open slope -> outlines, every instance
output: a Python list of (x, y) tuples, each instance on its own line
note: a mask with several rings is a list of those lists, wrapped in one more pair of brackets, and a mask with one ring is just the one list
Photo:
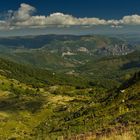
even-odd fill
[[(108, 91), (103, 88), (94, 86), (89, 88), (79, 88), (74, 86), (62, 85), (47, 85), (47, 87), (43, 85), (39, 88), (29, 85), (28, 81), (24, 80), (19, 81), (17, 77), (15, 77), (13, 72), (13, 77), (2, 74), (8, 72), (8, 66), (5, 66), (5, 70), (2, 66), (1, 68), (0, 83), (0, 125), (0, 139), (17, 139), (21, 140), (36, 139), (41, 139), (54, 140), (62, 137), (67, 139), (82, 133), (86, 135), (87, 133), (92, 132), (92, 135), (97, 138), (115, 131), (119, 133), (126, 132), (134, 132), (134, 137), (139, 137), (139, 125), (140, 108), (139, 104), (140, 90), (140, 73), (138, 72), (121, 86), (117, 89)], [(22, 68), (29, 70), (24, 66), (20, 67), (20, 71), (17, 72), (23, 75)], [(9, 64), (9, 62), (3, 60), (5, 64), (10, 65), (11, 71), (12, 73), (12, 66), (14, 66)], [(26, 70), (24, 74), (25, 78), (28, 74)], [(36, 72), (36, 69), (33, 70)]]

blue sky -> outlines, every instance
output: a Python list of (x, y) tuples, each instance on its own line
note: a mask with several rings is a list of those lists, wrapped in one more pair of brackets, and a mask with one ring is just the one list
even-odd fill
[(122, 33), (122, 31), (126, 32), (130, 32), (134, 31), (138, 32), (140, 29), (140, 0), (0, 0), (0, 36), (7, 35), (15, 35), (42, 34), (52, 33), (71, 34), (84, 34), (99, 33), (104, 33), (108, 32), (113, 33), (113, 32)]
[(138, 0), (1, 0), (0, 3), (0, 12), (2, 12), (6, 11), (10, 9), (15, 10), (18, 8), (21, 3), (26, 3), (36, 7), (37, 10), (39, 14), (42, 14), (47, 15), (51, 13), (58, 12), (67, 13), (65, 14), (70, 14), (77, 17), (96, 17), (108, 19), (115, 18), (117, 19), (122, 17), (126, 15), (139, 14), (140, 14), (140, 1)]

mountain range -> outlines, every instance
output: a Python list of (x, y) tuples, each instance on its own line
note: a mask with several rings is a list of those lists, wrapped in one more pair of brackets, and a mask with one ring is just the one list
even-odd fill
[(117, 36), (113, 37), (97, 35), (80, 36), (68, 35), (45, 35), (41, 36), (35, 36), (13, 37), (0, 38), (0, 130), (0, 139), (13, 140), (53, 140), (60, 139), (64, 140), (85, 139), (133, 139), (139, 139), (140, 123), (140, 108), (139, 104), (140, 90), (140, 57), (139, 42), (132, 41), (131, 37)]

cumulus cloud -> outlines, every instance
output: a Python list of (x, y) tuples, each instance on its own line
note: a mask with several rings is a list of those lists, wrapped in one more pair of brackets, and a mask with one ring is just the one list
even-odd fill
[(34, 13), (36, 9), (33, 7), (27, 4), (23, 3), (20, 5), (20, 9), (19, 7), (18, 11), (13, 12), (13, 14), (11, 18), (11, 20), (15, 21), (15, 22), (19, 21), (20, 22), (25, 21), (29, 19), (31, 17), (32, 13)]
[(83, 26), (103, 25), (109, 25), (112, 27), (116, 27), (118, 28), (122, 26), (123, 25), (140, 25), (140, 17), (139, 15), (135, 15), (125, 16), (121, 19), (119, 20), (113, 20), (115, 19), (108, 20), (96, 18), (95, 17), (91, 18), (86, 18), (88, 17), (82, 18), (78, 18), (71, 15), (65, 14), (59, 12), (51, 14), (47, 16), (41, 15), (34, 15), (35, 11), (36, 13), (36, 8), (30, 5), (23, 3), (22, 3), (17, 11), (15, 11), (9, 10), (3, 20), (0, 20), (0, 29), (6, 29), (25, 28), (38, 28), (51, 26), (55, 26), (59, 27), (62, 26), (66, 26), (66, 27), (78, 25)]
[(129, 16), (124, 16), (121, 22), (124, 24), (131, 24), (136, 25), (140, 24), (140, 15), (133, 15)]

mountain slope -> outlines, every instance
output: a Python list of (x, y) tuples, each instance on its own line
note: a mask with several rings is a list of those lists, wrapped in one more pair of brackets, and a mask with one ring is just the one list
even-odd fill
[[(98, 35), (77, 36), (61, 35), (45, 35), (43, 36), (29, 36), (21, 37), (1, 38), (0, 41), (1, 46), (0, 47), (0, 57), (13, 61), (17, 63), (28, 65), (50, 71), (53, 73), (58, 73), (58, 75), (61, 75), (62, 82), (64, 81), (72, 81), (76, 83), (77, 81), (80, 86), (80, 80), (87, 81), (82, 85), (96, 85), (103, 86), (107, 88), (113, 88), (114, 86), (118, 86), (122, 83), (121, 81), (125, 80), (132, 74), (139, 69), (140, 64), (139, 63), (140, 61), (139, 52), (133, 52), (136, 48), (127, 43), (127, 41), (121, 39), (104, 36)], [(69, 77), (67, 80), (63, 77)], [(76, 80), (79, 79), (79, 82)], [(106, 85), (103, 83), (107, 83)], [(69, 83), (72, 84), (72, 82)]]
[[(23, 74), (25, 78), (33, 78), (32, 80), (36, 82), (41, 79), (36, 79), (37, 76), (41, 77), (38, 68), (37, 70), (26, 66), (21, 65), (1, 59), (0, 64), (1, 62), (0, 89), (0, 127), (3, 131), (0, 131), (0, 139), (42, 139), (46, 138), (52, 140), (62, 137), (67, 138), (78, 134), (91, 132), (98, 138), (99, 134), (102, 135), (108, 133), (114, 129), (118, 131), (126, 128), (136, 133), (136, 137), (139, 137), (139, 119), (140, 108), (139, 104), (140, 82), (140, 74), (138, 73), (133, 76), (130, 80), (123, 84), (120, 88), (113, 90), (108, 91), (103, 88), (94, 86), (89, 88), (80, 88), (76, 86), (66, 85), (68, 84), (61, 85), (53, 84), (55, 85), (48, 84), (47, 87), (44, 85), (36, 87), (30, 86), (28, 82), (17, 77), (22, 75)], [(14, 70), (17, 74), (17, 76), (14, 72)]]
[[(31, 85), (35, 87), (39, 87), (53, 85), (66, 85), (83, 86), (84, 87), (88, 86), (88, 79), (82, 77), (72, 76), (61, 74), (58, 73), (54, 71), (48, 70), (43, 69), (34, 67), (30, 65), (25, 65), (13, 62), (14, 61), (10, 61), (7, 59), (0, 58), (0, 73), (8, 78), (13, 78), (21, 82), (23, 82), (27, 84)], [(82, 84), (81, 82), (82, 80)]]
[[(16, 38), (0, 39), (1, 44), (6, 45), (0, 47), (0, 75), (0, 130), (0, 139), (12, 140), (15, 139), (24, 140), (45, 139), (50, 140), (63, 139), (73, 139), (79, 135), (82, 135), (87, 137), (88, 133), (92, 133), (94, 139), (98, 139), (105, 135), (109, 135), (115, 132), (122, 134), (128, 131), (133, 134), (133, 138), (140, 138), (139, 132), (140, 130), (140, 107), (139, 103), (140, 99), (140, 54), (138, 50), (133, 52), (133, 47), (128, 44), (124, 41), (114, 38), (110, 38), (102, 36), (55, 36), (50, 36), (26, 37)], [(32, 44), (35, 39), (38, 43), (32, 49)], [(25, 46), (19, 47), (22, 43)]]
[[(111, 93), (105, 93), (101, 92), (96, 94), (94, 90), (90, 91), (91, 97), (92, 98), (80, 98), (72, 100), (68, 105), (61, 106), (61, 108), (57, 107), (53, 114), (50, 122), (45, 121), (43, 122), (37, 127), (36, 134), (38, 134), (39, 130), (43, 134), (39, 137), (43, 137), (47, 132), (50, 136), (55, 135), (65, 135), (68, 140), (68, 136), (73, 135), (80, 133), (85, 133), (86, 135), (86, 132), (92, 131), (94, 135), (98, 138), (99, 135), (103, 135), (114, 131), (118, 131), (119, 133), (124, 130), (132, 132), (134, 130), (138, 138), (139, 136), (140, 138), (139, 133), (140, 128), (139, 127), (140, 121), (139, 115), (140, 117), (140, 108), (139, 104), (140, 96), (140, 84), (139, 80), (136, 80), (136, 82), (123, 90), (116, 92), (111, 91)], [(55, 123), (55, 127), (53, 127), (54, 125)], [(101, 96), (102, 94), (102, 97), (98, 97)]]

